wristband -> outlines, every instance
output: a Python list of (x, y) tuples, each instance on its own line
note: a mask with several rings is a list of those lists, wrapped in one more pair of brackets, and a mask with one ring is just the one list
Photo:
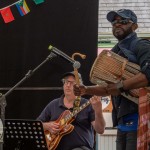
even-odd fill
[(117, 83), (116, 84), (117, 89), (118, 89), (123, 87), (123, 83), (122, 80)]
[(127, 95), (131, 94), (130, 93), (130, 91), (128, 90), (124, 90), (123, 85), (123, 81), (121, 80), (120, 82), (116, 83), (116, 85), (117, 89), (121, 92), (119, 93), (125, 93)]

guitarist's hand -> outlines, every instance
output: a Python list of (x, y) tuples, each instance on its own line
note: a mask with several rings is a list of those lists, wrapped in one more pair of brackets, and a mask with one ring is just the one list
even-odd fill
[(47, 122), (43, 123), (44, 130), (48, 130), (51, 134), (55, 134), (59, 132), (60, 131), (60, 127), (59, 123), (57, 123), (53, 121), (51, 122)]
[(102, 112), (102, 104), (100, 98), (100, 96), (94, 96), (90, 98), (90, 102), (92, 106), (95, 111), (100, 111), (101, 110)]
[(103, 134), (105, 129), (106, 124), (103, 116), (102, 109), (101, 97), (97, 96), (92, 96), (94, 97), (90, 98), (90, 101), (93, 108), (95, 112), (95, 120), (91, 122), (93, 126), (95, 131), (100, 134)]

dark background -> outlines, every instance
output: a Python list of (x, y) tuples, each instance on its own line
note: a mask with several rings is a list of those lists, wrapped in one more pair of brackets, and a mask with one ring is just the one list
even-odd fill
[[(97, 55), (97, 45), (98, 23), (98, 0), (45, 0), (44, 3), (37, 5), (31, 0), (26, 0), (27, 4), (30, 9), (30, 13), (22, 17), (20, 15), (15, 5), (10, 7), (15, 18), (15, 20), (9, 23), (5, 24), (0, 14), (0, 83), (1, 93), (5, 94), (8, 90), (1, 90), (5, 87), (12, 87), (24, 77), (28, 70), (32, 70), (45, 60), (50, 53), (48, 49), (49, 45), (53, 45), (71, 57), (74, 52), (84, 53), (87, 59), (83, 60), (79, 57), (75, 57), (81, 64), (79, 71), (82, 75), (85, 84), (87, 85), (91, 84), (89, 80), (89, 75), (91, 67)], [(31, 78), (26, 80), (20, 87), (50, 87), (54, 89), (50, 90), (15, 90), (6, 97), (7, 102), (6, 113), (6, 118), (13, 119), (35, 119), (40, 113), (47, 103), (53, 99), (58, 97), (62, 94), (62, 90), (57, 90), (54, 88), (63, 86), (60, 80), (63, 73), (74, 70), (72, 64), (67, 62), (61, 58), (57, 57), (44, 64)], [(5, 0), (1, 0), (0, 9), (17, 1), (14, 0)]]

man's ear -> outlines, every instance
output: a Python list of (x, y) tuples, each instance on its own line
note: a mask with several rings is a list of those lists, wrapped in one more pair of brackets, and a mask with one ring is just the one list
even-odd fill
[(138, 24), (132, 24), (132, 30), (134, 31), (138, 28)]

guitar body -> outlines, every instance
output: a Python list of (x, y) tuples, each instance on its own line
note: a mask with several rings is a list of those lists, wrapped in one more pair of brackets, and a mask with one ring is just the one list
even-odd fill
[(70, 123), (75, 119), (70, 118), (66, 123), (66, 120), (63, 120), (69, 115), (70, 115), (71, 112), (68, 110), (67, 110), (63, 112), (60, 116), (55, 122), (60, 124), (60, 132), (56, 134), (51, 134), (49, 131), (45, 131), (45, 135), (47, 143), (48, 150), (55, 150), (57, 147), (60, 141), (63, 136), (68, 134), (72, 132), (74, 128), (75, 127), (71, 124)]

